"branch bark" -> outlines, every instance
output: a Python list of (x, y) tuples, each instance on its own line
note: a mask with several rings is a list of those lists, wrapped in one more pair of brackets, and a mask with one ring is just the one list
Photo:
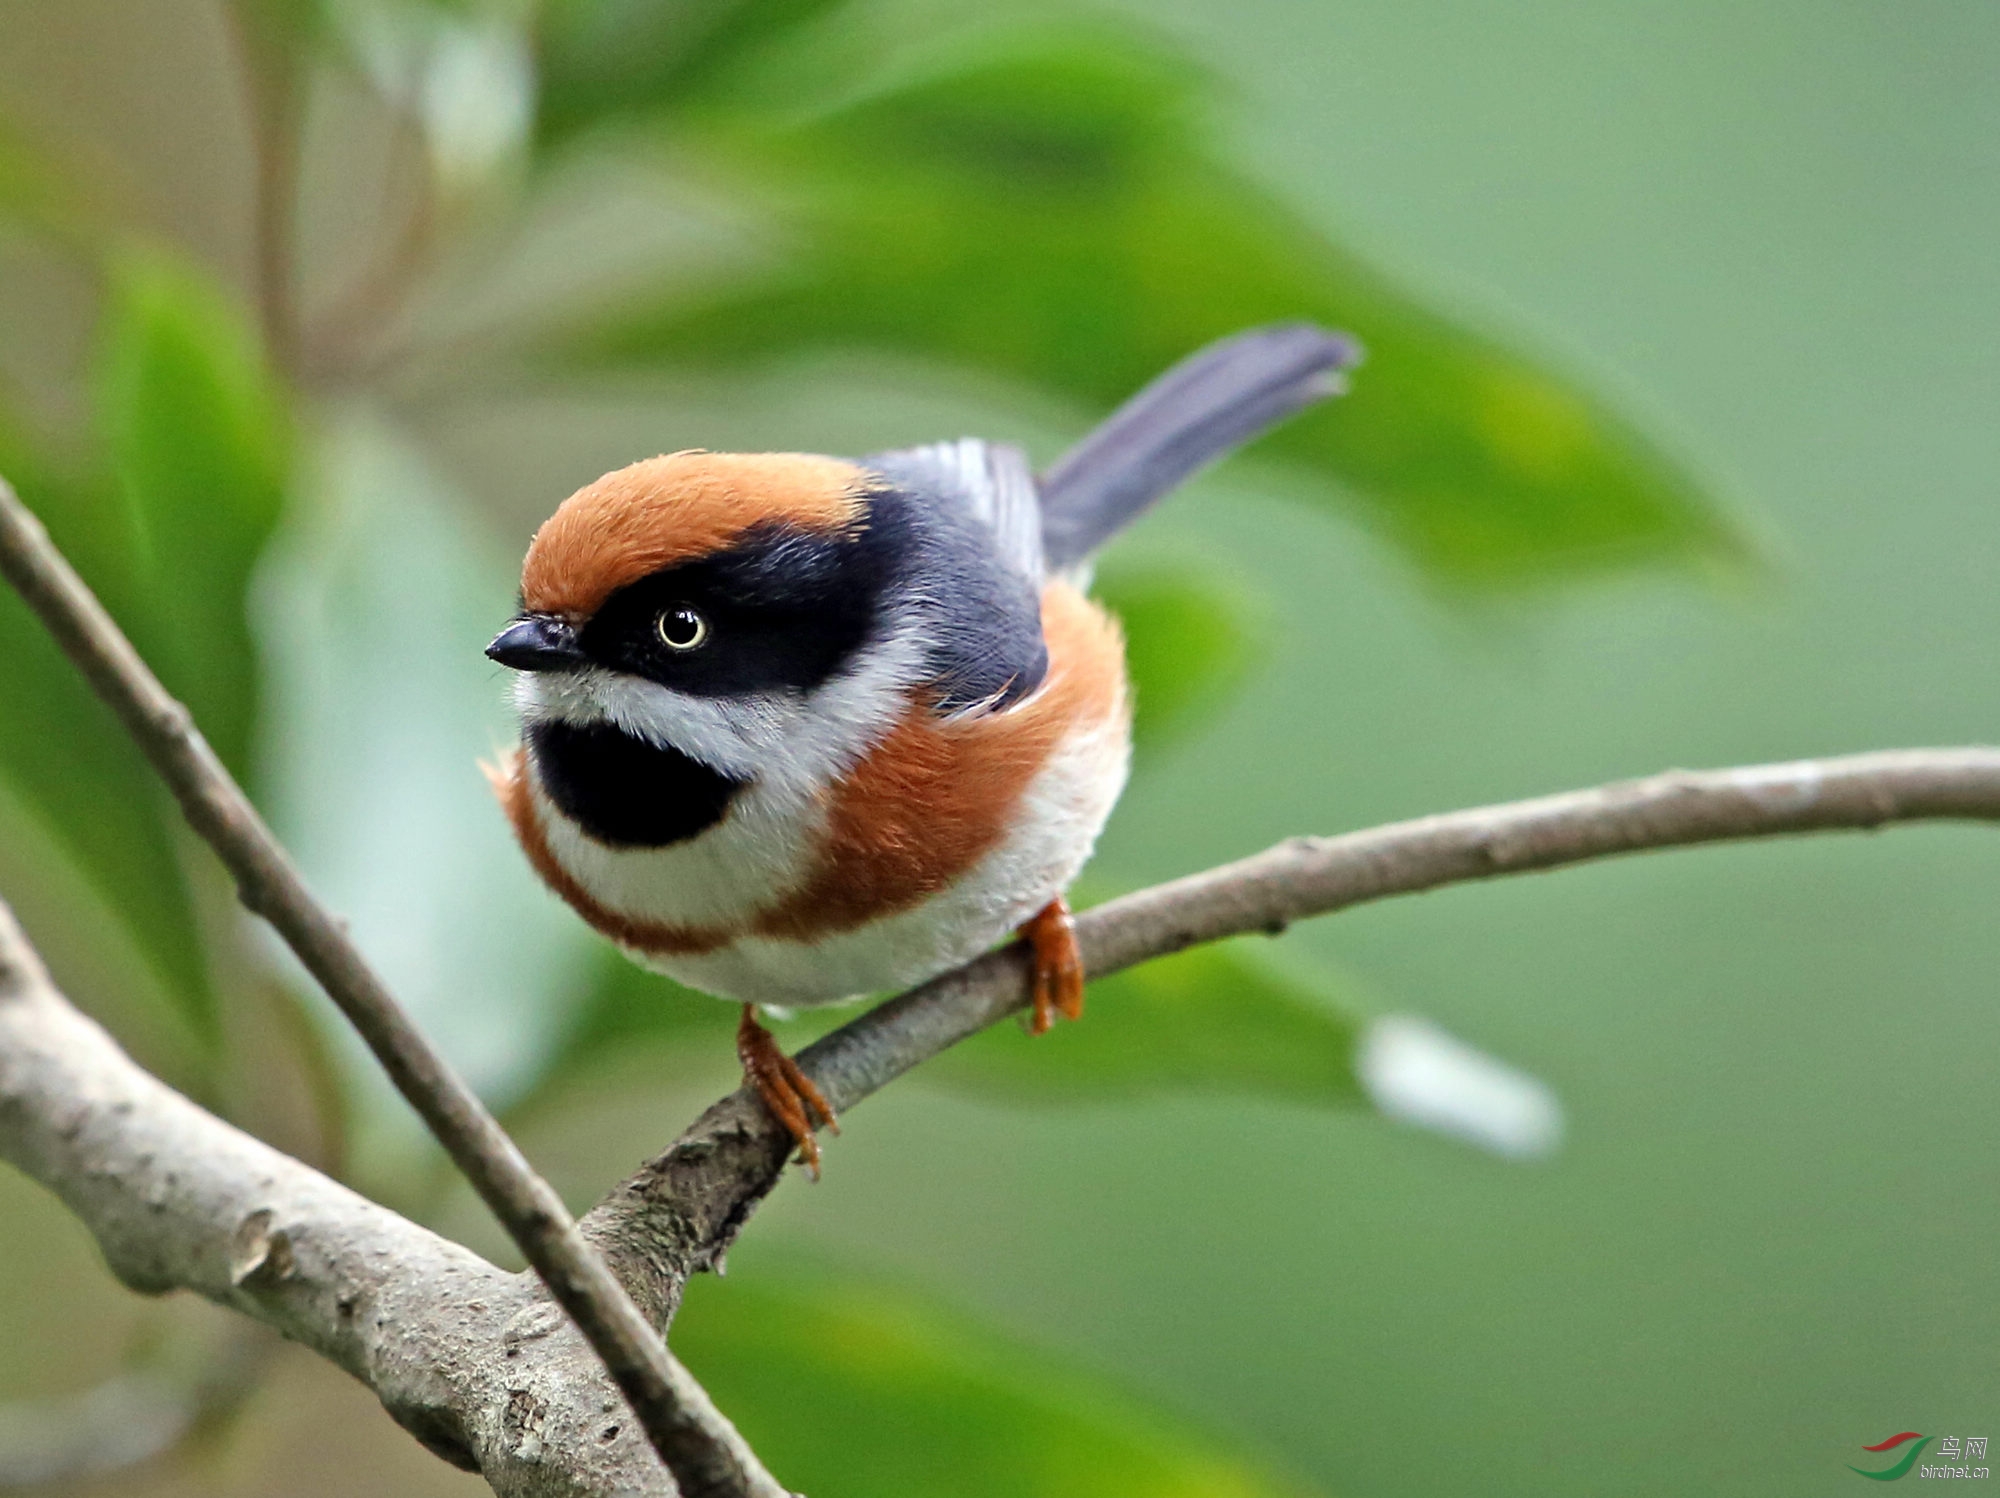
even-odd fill
[[(685, 1495), (784, 1495), (660, 1339), (690, 1274), (714, 1264), (782, 1173), (791, 1140), (750, 1092), (732, 1093), (577, 1224), (471, 1092), (429, 1047), (298, 873), (199, 733), (1, 479), (0, 568), (110, 705), (235, 877), (245, 905), (270, 920), (340, 1006), (523, 1251), (570, 1319), (560, 1316), (533, 1279), (506, 1273), (233, 1129), (145, 1074), (56, 991), (4, 905), (0, 905), (0, 1153), (57, 1192), (97, 1237), (116, 1273), (140, 1291), (188, 1288), (275, 1326), (358, 1376), (434, 1452), (481, 1471), (503, 1495), (662, 1492), (656, 1450)], [(2000, 820), (2000, 749), (1904, 750), (1700, 773), (1688, 772), (1411, 821), (1328, 839), (1307, 838), (1095, 908), (1077, 921), (1087, 973), (1096, 977), (1195, 945), (1398, 894), (1648, 849), (1941, 818)], [(891, 1000), (801, 1052), (799, 1063), (842, 1111), (912, 1067), (1026, 1003), (1026, 956), (1010, 946)], [(639, 1418), (650, 1447), (619, 1418), (607, 1370)]]
[[(442, 1457), (479, 1470), (509, 1498), (664, 1491), (653, 1453), (618, 1415), (614, 1388), (581, 1339), (527, 1275), (510, 1275), (213, 1118), (139, 1069), (60, 996), (0, 905), (0, 1153), (55, 1191), (96, 1236), (116, 1273), (141, 1291), (188, 1288), (278, 1328), (367, 1382), (395, 1417)], [(1077, 922), (1088, 970), (1095, 977), (1205, 941), (1281, 928), (1293, 920), (1399, 894), (1650, 849), (1932, 819), (2000, 820), (2000, 749), (1899, 751), (1698, 773), (1676, 771), (1628, 783), (1399, 823), (1333, 838), (1305, 838), (1087, 911)], [(747, 1093), (720, 1100), (680, 1139), (607, 1197), (582, 1223), (650, 1317), (665, 1326), (689, 1274), (715, 1261), (781, 1175), (790, 1140)], [(884, 1004), (803, 1051), (798, 1059), (839, 1108), (849, 1108), (911, 1067), (1026, 1004), (1024, 954), (1008, 947)]]
[(382, 1066), (599, 1354), (686, 1498), (785, 1498), (785, 1494), (681, 1366), (573, 1221), (558, 1195), (539, 1177), (488, 1110), (421, 1034), (332, 914), (313, 897), (288, 855), (195, 726), (186, 708), (170, 695), (4, 479), (0, 479), (0, 569), (122, 723), (176, 797), (191, 825), (214, 849), (234, 878), (242, 904), (271, 923), (361, 1035)]
[[(1095, 978), (1202, 943), (1254, 932), (1278, 933), (1295, 920), (1453, 883), (1549, 869), (1642, 850), (1939, 819), (2000, 820), (2000, 748), (1909, 749), (1703, 772), (1671, 771), (1635, 781), (1412, 820), (1330, 838), (1296, 837), (1259, 854), (1098, 906), (1076, 918), (1088, 975)], [(583, 1221), (583, 1228), (658, 1327), (669, 1325), (688, 1277), (716, 1261), (782, 1174), (789, 1139), (753, 1095), (740, 1090), (711, 1107), (686, 1133), (607, 1196)], [(1026, 954), (1017, 946), (1000, 950), (883, 1004), (803, 1050), (796, 1059), (837, 1110), (844, 1112), (903, 1072), (1024, 1006), (1028, 998)]]
[(592, 1351), (531, 1276), (507, 1273), (224, 1123), (146, 1073), (58, 992), (5, 906), (0, 904), (0, 1154), (54, 1192), (94, 1234), (114, 1274), (143, 1294), (187, 1289), (255, 1318), (328, 1358), (370, 1387), (394, 1417), (440, 1457), (481, 1474), (505, 1498), (558, 1498), (671, 1491), (666, 1473)]

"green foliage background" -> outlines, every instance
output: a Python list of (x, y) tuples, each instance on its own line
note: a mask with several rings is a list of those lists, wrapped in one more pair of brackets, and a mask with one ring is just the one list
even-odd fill
[[(528, 880), (471, 768), (507, 731), (497, 676), (480, 657), (527, 532), (564, 492), (609, 466), (680, 445), (858, 450), (972, 430), (1022, 439), (1043, 459), (1180, 352), (1246, 322), (1309, 315), (1353, 328), (1371, 351), (1351, 394), (1189, 488), (1107, 557), (1100, 588), (1126, 618), (1142, 695), (1140, 768), (1092, 876), (1105, 889), (1171, 876), (1282, 838), (1662, 767), (1993, 736), (2000, 368), (1991, 334), (2000, 26), (1971, 8), (1386, 4), (1185, 1), (964, 14), (918, 0), (760, 0), (32, 5), (0, 5), (0, 467), (44, 516), (420, 1013), (581, 1205), (728, 1082), (727, 1011), (612, 961)], [(853, 1115), (819, 1190), (781, 1190), (718, 1281), (696, 1287), (677, 1345), (788, 1479), (811, 1493), (1825, 1492), (1861, 1444), (1903, 1428), (1982, 1434), (1994, 1410), (1993, 969), (1999, 848), (1978, 829), (1924, 829), (1883, 838), (1681, 855), (1413, 901), (1156, 965), (1097, 989), (1089, 1022), (1037, 1043), (992, 1033)], [(72, 990), (148, 1063), (234, 1118), (492, 1253), (505, 1251), (312, 1000), (245, 930), (136, 761), (10, 599), (0, 598), (0, 883)], [(120, 1371), (204, 1414), (169, 1457), (88, 1485), (115, 1493), (466, 1491), (338, 1376), (195, 1307), (126, 1297), (55, 1207), (0, 1177), (0, 1396), (0, 1481), (26, 1479), (88, 1390)], [(1373, 1117), (1355, 1048), (1387, 1010), (1417, 1010), (1557, 1084), (1571, 1116), (1563, 1152), (1519, 1167)], [(258, 182), (297, 207), (275, 282), (257, 247)]]

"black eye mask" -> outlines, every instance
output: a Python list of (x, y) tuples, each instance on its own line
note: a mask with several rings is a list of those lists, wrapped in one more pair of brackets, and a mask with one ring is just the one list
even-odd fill
[[(811, 692), (841, 671), (872, 632), (894, 569), (889, 549), (866, 528), (850, 537), (828, 537), (775, 526), (755, 528), (725, 552), (657, 572), (612, 594), (583, 629), (578, 644), (601, 665), (695, 695), (722, 696), (784, 690)], [(676, 650), (660, 637), (660, 615), (684, 607), (696, 611), (709, 628), (698, 647)]]
[[(1047, 670), (1036, 589), (996, 557), (991, 538), (971, 515), (945, 499), (884, 486), (869, 494), (864, 522), (850, 533), (830, 536), (779, 525), (754, 527), (725, 552), (657, 572), (612, 594), (582, 631), (578, 644), (598, 664), (695, 695), (722, 696), (784, 690), (811, 692), (845, 670), (872, 635), (893, 595), (917, 620), (923, 680), (930, 684), (937, 711), (954, 712), (986, 702), (1006, 707), (1038, 686)], [(660, 638), (660, 615), (684, 607), (698, 612), (709, 630), (697, 648), (676, 650)]]

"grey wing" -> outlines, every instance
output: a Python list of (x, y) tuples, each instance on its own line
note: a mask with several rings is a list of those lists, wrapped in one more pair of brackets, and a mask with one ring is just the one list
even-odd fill
[(906, 489), (933, 494), (962, 506), (990, 532), (1000, 559), (1032, 582), (1040, 582), (1044, 572), (1040, 503), (1033, 475), (1024, 453), (1013, 445), (968, 438), (870, 455), (860, 461)]
[(1047, 674), (1047, 654), (1040, 623), (1040, 596), (1044, 576), (1039, 499), (1026, 457), (1014, 446), (965, 439), (869, 455), (860, 462), (886, 482), (872, 497), (873, 523), (902, 529), (913, 572), (904, 600), (921, 618), (927, 676), (943, 713), (1004, 708), (1033, 691)]

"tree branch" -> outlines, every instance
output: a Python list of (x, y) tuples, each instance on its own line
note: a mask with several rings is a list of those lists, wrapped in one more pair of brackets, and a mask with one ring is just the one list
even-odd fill
[[(97, 1236), (114, 1270), (142, 1291), (187, 1287), (279, 1328), (369, 1383), (401, 1422), (441, 1456), (481, 1470), (502, 1494), (591, 1494), (659, 1489), (652, 1452), (609, 1415), (609, 1367), (687, 1494), (782, 1493), (654, 1333), (671, 1319), (689, 1274), (715, 1263), (781, 1174), (792, 1141), (751, 1093), (731, 1094), (576, 1225), (464, 1085), (431, 1052), (300, 877), (188, 720), (0, 480), (0, 566), (119, 715), (236, 877), (245, 904), (271, 919), (356, 1025), (576, 1321), (556, 1316), (531, 1278), (505, 1273), (225, 1125), (147, 1075), (62, 999), (0, 904), (0, 1152), (56, 1191)], [(1708, 772), (1687, 772), (1405, 822), (1332, 838), (1295, 838), (1260, 854), (1099, 906), (1077, 920), (1087, 971), (1098, 978), (1156, 956), (1398, 894), (1670, 846), (1950, 818), (2000, 821), (2000, 749), (1901, 750)], [(1027, 1002), (1026, 958), (1018, 946), (992, 953), (878, 1007), (801, 1052), (800, 1063), (840, 1110)], [(603, 1362), (586, 1355), (579, 1326)]]
[[(2000, 820), (2000, 748), (1951, 748), (1895, 751), (1703, 772), (1680, 771), (1537, 799), (1438, 815), (1329, 838), (1294, 838), (1251, 857), (1109, 902), (1076, 918), (1088, 974), (1094, 978), (1205, 942), (1253, 932), (1277, 933), (1294, 920), (1453, 883), (1542, 870), (1650, 849), (1934, 819)], [(607, 1196), (582, 1225), (657, 1326), (669, 1324), (688, 1276), (716, 1261), (781, 1175), (790, 1139), (751, 1093), (739, 1091), (713, 1105), (680, 1139)], [(917, 1064), (1026, 1005), (1029, 975), (1023, 950), (1013, 945), (882, 1004), (804, 1050), (796, 1059), (842, 1112)]]
[(785, 1493), (719, 1416), (575, 1225), (557, 1194), (536, 1173), (482, 1103), (423, 1037), (331, 913), (312, 895), (286, 853), (192, 722), (186, 709), (168, 693), (4, 479), (0, 479), (0, 569), (117, 716), (181, 804), (187, 819), (229, 868), (244, 906), (269, 920), (359, 1032), (383, 1067), (597, 1351), (687, 1498), (784, 1498)]
[[(596, 1356), (529, 1275), (509, 1274), (235, 1129), (150, 1076), (60, 995), (4, 904), (0, 904), (0, 1154), (55, 1193), (94, 1234), (114, 1274), (144, 1294), (185, 1288), (255, 1318), (326, 1357), (370, 1387), (396, 1419), (440, 1457), (481, 1474), (505, 1498), (668, 1492), (667, 1476), (636, 1422), (622, 1417), (618, 1394)], [(691, 1414), (728, 1430), (704, 1397)]]
[(288, 376), (294, 373), (297, 349), (295, 241), (301, 123), (301, 83), (295, 58), (278, 31), (281, 23), (254, 5), (240, 2), (225, 7), (250, 117), (256, 179), (253, 226), (255, 300), (271, 365)]
[[(612, 1386), (573, 1328), (551, 1310), (531, 1276), (507, 1274), (218, 1121), (135, 1067), (100, 1030), (62, 1001), (0, 905), (0, 1152), (56, 1191), (97, 1237), (116, 1273), (142, 1291), (186, 1287), (273, 1325), (373, 1387), (391, 1413), (440, 1456), (483, 1472), (499, 1493), (527, 1497), (657, 1490), (662, 1479), (649, 1448), (613, 1418)], [(1898, 751), (1701, 773), (1673, 772), (1634, 782), (1400, 823), (1332, 838), (1295, 838), (1263, 853), (1094, 908), (1077, 921), (1088, 968), (1095, 977), (1208, 940), (1282, 928), (1288, 921), (1402, 893), (1669, 846), (1946, 818), (2000, 820), (2000, 749)], [(740, 1091), (718, 1103), (664, 1153), (610, 1195), (582, 1224), (652, 1319), (664, 1326), (690, 1273), (715, 1261), (781, 1175), (791, 1141), (752, 1097)], [(880, 1006), (802, 1052), (799, 1060), (839, 1108), (851, 1107), (894, 1077), (1025, 1004), (1028, 978), (1022, 951), (1008, 947)], [(693, 1416), (735, 1437), (704, 1399)]]

